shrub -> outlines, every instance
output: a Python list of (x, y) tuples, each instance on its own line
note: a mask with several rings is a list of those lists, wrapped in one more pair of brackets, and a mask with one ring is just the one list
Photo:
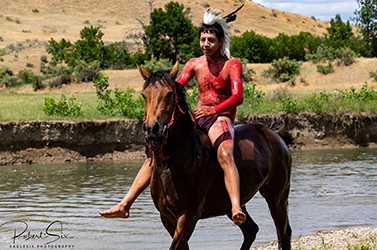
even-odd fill
[(318, 96), (316, 93), (311, 94), (313, 95), (305, 99), (305, 102), (308, 106), (309, 110), (313, 111), (314, 112), (322, 114), (324, 111), (326, 105), (331, 101), (333, 101), (333, 95), (324, 91), (325, 92), (320, 92)]
[(289, 97), (285, 97), (287, 98), (283, 98), (282, 101), (283, 110), (287, 112), (287, 113), (291, 113), (296, 112), (298, 111), (298, 107), (297, 100), (293, 98)]
[(44, 88), (44, 84), (43, 86), (42, 82), (44, 78), (45, 77), (38, 75), (34, 74), (31, 70), (25, 69), (19, 71), (17, 77), (18, 75), (18, 80), (19, 84), (31, 84), (33, 87), (34, 91), (36, 91)]
[(48, 62), (47, 57), (46, 55), (42, 55), (40, 59), (41, 62), (46, 63)]
[(42, 76), (34, 75), (33, 77), (32, 84), (33, 90), (36, 91), (40, 89), (44, 89), (46, 87), (43, 84), (42, 79), (43, 81), (43, 77)]
[(327, 75), (325, 74), (333, 73), (334, 71), (334, 69), (332, 63), (329, 61), (327, 65), (317, 65), (317, 72), (321, 73)]
[(8, 87), (6, 88), (11, 87), (15, 87), (21, 85), (22, 82), (20, 81), (19, 80), (16, 76), (10, 75), (5, 75), (2, 79), (1, 77), (0, 83), (0, 87), (3, 86)]
[(305, 55), (305, 59), (308, 61), (312, 61), (313, 63), (317, 63), (323, 60), (333, 61), (336, 57), (336, 53), (335, 48), (324, 45), (320, 45), (317, 49), (316, 53), (312, 53), (312, 54), (309, 53)]
[(18, 76), (18, 78), (25, 84), (31, 84), (35, 92), (36, 91), (44, 88), (44, 85), (42, 84), (43, 78), (42, 76), (34, 74), (31, 70), (27, 70), (26, 69), (19, 71)]
[(338, 60), (338, 65), (342, 65), (349, 66), (353, 64), (355, 60), (356, 57), (358, 56), (356, 52), (355, 52), (349, 48), (341, 48), (336, 51), (336, 56)]
[(160, 70), (169, 70), (173, 68), (173, 64), (168, 60), (170, 59), (164, 59), (156, 60), (156, 58), (152, 56), (151, 60), (147, 61), (143, 64), (141, 66), (145, 69), (151, 73)]
[(74, 69), (73, 72), (74, 76), (76, 77), (79, 82), (89, 82), (94, 80), (98, 75), (100, 71), (100, 65), (98, 61), (94, 61), (90, 63), (87, 63), (83, 61), (80, 61)]
[(257, 74), (256, 73), (252, 68), (247, 68), (247, 66), (248, 60), (243, 58), (239, 59), (240, 63), (241, 61), (242, 69), (242, 79), (244, 83), (253, 81), (253, 75)]
[(210, 5), (208, 2), (203, 2), (202, 6), (203, 4), (203, 7), (207, 8), (211, 6)]
[(277, 82), (284, 82), (294, 78), (294, 76), (299, 74), (300, 70), (300, 63), (295, 60), (288, 60), (284, 57), (283, 59), (275, 60), (273, 62), (271, 67), (263, 72), (263, 75), (270, 77), (276, 81)]
[(43, 106), (43, 110), (46, 115), (51, 116), (55, 115), (66, 116), (77, 117), (81, 115), (82, 114), (81, 107), (82, 109), (82, 104), (77, 104), (75, 103), (76, 99), (75, 95), (72, 95), (67, 102), (67, 98), (65, 94), (62, 94), (61, 99), (58, 103), (52, 98), (51, 97), (47, 97), (43, 100), (45, 100), (45, 105)]
[(350, 91), (346, 90), (339, 90), (339, 92), (340, 96), (344, 99), (352, 100), (367, 101), (376, 101), (377, 99), (377, 92), (373, 86), (369, 89), (368, 90), (368, 85), (366, 82), (362, 87), (360, 91), (361, 92), (357, 92), (355, 88), (353, 87), (352, 86)]
[(13, 73), (9, 67), (5, 66), (4, 66), (0, 68), (0, 87), (4, 86), (7, 87), (14, 87), (19, 85), (22, 83), (17, 77), (13, 75)]
[(4, 76), (8, 75), (11, 75), (12, 77), (13, 73), (12, 70), (8, 67), (6, 66), (4, 66), (0, 68), (0, 78), (1, 80)]
[(94, 81), (94, 85), (96, 88), (96, 93), (99, 100), (97, 107), (97, 109), (103, 113), (108, 115), (115, 116), (121, 115), (130, 118), (142, 118), (144, 113), (144, 102), (141, 96), (136, 99), (133, 98), (134, 90), (129, 88), (125, 91), (120, 91), (116, 87), (113, 94), (111, 90), (107, 89), (109, 85), (108, 81), (108, 77), (106, 77), (100, 72), (98, 76)]
[(254, 104), (258, 104), (264, 100), (265, 94), (264, 92), (260, 90), (260, 91), (256, 89), (256, 84), (246, 83), (248, 84), (244, 84), (244, 89), (243, 87), (244, 93), (244, 101), (246, 102), (250, 102)]
[(198, 89), (195, 85), (192, 89), (192, 92), (186, 92), (186, 99), (188, 103), (189, 103), (191, 107), (196, 107), (198, 102)]
[(375, 71), (373, 71), (369, 72), (371, 78), (374, 78), (375, 81), (377, 81), (377, 70)]
[(51, 78), (50, 83), (49, 81), (49, 86), (55, 88), (61, 87), (64, 84), (70, 84), (71, 82), (72, 75), (73, 71), (70, 67), (61, 66), (59, 67), (54, 67), (49, 69), (53, 72), (47, 77)]
[(286, 86), (282, 87), (283, 86), (278, 86), (280, 87), (276, 89), (271, 91), (270, 96), (269, 94), (268, 99), (273, 100), (281, 101), (283, 99), (289, 97), (291, 97), (291, 94), (289, 90)]
[(48, 73), (47, 72), (47, 68), (45, 62), (41, 61), (40, 64), (40, 72), (44, 74)]
[(242, 67), (242, 77), (244, 82), (251, 82), (253, 81), (253, 77), (256, 73), (252, 68)]

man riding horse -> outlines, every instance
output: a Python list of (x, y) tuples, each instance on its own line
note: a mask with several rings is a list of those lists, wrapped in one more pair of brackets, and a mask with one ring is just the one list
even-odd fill
[[(196, 120), (197, 124), (203, 131), (207, 132), (210, 139), (217, 152), (218, 161), (224, 173), (225, 186), (230, 198), (232, 206), (231, 211), (232, 219), (235, 224), (239, 225), (246, 221), (246, 215), (242, 212), (240, 202), (240, 180), (233, 156), (234, 142), (234, 128), (233, 123), (236, 113), (236, 109), (238, 105), (242, 104), (243, 100), (242, 70), (241, 63), (236, 59), (230, 56), (229, 45), (230, 47), (230, 27), (228, 23), (236, 19), (236, 12), (242, 8), (242, 6), (235, 11), (224, 17), (220, 17), (220, 11), (210, 9), (205, 12), (202, 25), (199, 30), (200, 47), (204, 55), (200, 57), (189, 60), (177, 80), (180, 83), (185, 87), (195, 75), (198, 84), (198, 107), (193, 110), (193, 115)], [(128, 218), (130, 207), (141, 192), (149, 185), (152, 172), (153, 159), (149, 156), (144, 163), (136, 177), (129, 191), (119, 204), (107, 210), (99, 212), (101, 216), (109, 218)]]

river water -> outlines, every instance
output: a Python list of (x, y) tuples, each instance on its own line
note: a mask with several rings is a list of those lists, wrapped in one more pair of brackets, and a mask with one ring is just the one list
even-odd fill
[[(154, 207), (148, 190), (141, 194), (133, 206), (130, 219), (106, 219), (99, 216), (97, 211), (109, 208), (118, 203), (129, 188), (143, 160), (134, 160), (125, 162), (95, 162), (43, 165), (11, 166), (0, 166), (0, 249), (23, 248), (78, 249), (92, 250), (119, 249), (133, 250), (142, 249), (169, 249), (170, 237), (161, 224), (158, 212)], [(377, 227), (377, 149), (353, 149), (351, 150), (328, 150), (293, 152), (293, 165), (291, 191), (289, 202), (289, 215), (294, 238), (300, 235), (309, 235), (318, 230), (333, 229), (348, 227)], [(225, 216), (199, 221), (190, 242), (190, 249), (239, 249), (242, 239), (241, 231)], [(260, 245), (276, 240), (275, 229), (264, 199), (258, 194), (247, 205), (248, 211), (259, 226), (259, 232), (254, 245)]]

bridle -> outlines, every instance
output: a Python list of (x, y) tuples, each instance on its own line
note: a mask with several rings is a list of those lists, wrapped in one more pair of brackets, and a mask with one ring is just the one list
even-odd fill
[[(180, 106), (177, 91), (176, 86), (173, 80), (165, 74), (164, 73), (164, 78), (169, 84), (173, 89), (174, 97), (174, 105), (171, 118), (170, 119), (167, 125), (164, 125), (162, 132), (163, 139), (162, 143), (156, 146), (152, 145), (151, 144), (146, 138), (145, 141), (146, 145), (151, 151), (151, 157), (153, 157), (153, 153), (157, 151), (159, 156), (162, 160), (166, 160), (170, 158), (180, 147), (192, 134), (194, 131), (196, 127), (196, 123), (189, 135), (184, 139), (169, 156), (164, 156), (163, 153), (162, 149), (165, 144), (166, 144), (169, 133), (172, 130), (173, 126), (178, 119), (180, 115), (181, 114), (185, 114), (185, 113)], [(144, 115), (143, 123), (147, 119)], [(193, 117), (190, 118), (194, 121)], [(177, 109), (180, 112), (176, 112)], [(151, 163), (152, 165), (152, 160)]]

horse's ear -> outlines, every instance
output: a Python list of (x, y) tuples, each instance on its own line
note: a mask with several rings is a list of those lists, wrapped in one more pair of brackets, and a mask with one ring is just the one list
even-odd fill
[(172, 70), (170, 71), (169, 76), (173, 79), (175, 79), (177, 77), (179, 70), (179, 63), (177, 60)]
[(139, 65), (138, 63), (137, 66), (144, 80), (145, 80), (150, 77), (150, 73)]

